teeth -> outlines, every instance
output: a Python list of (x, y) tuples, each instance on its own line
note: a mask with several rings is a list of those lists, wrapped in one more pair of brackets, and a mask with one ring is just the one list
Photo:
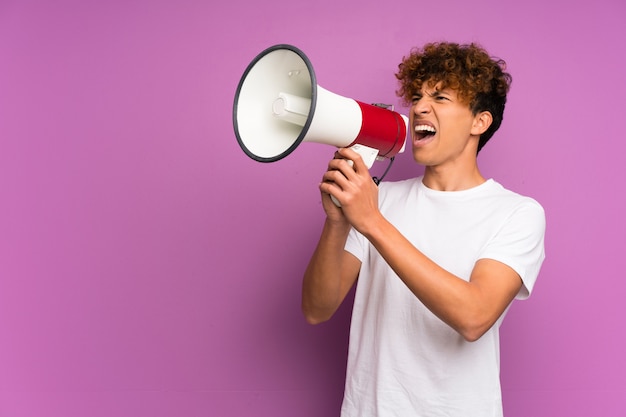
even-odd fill
[(428, 125), (419, 125), (415, 127), (415, 131), (418, 132), (428, 132), (435, 133), (436, 131), (434, 128)]

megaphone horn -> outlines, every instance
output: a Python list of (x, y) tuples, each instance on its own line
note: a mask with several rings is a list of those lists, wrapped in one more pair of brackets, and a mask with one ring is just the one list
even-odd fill
[(289, 155), (303, 142), (314, 142), (341, 147), (351, 147), (362, 155), (369, 169), (375, 159), (394, 157), (398, 153), (404, 151), (409, 118), (394, 111), (379, 106), (367, 104), (330, 92), (318, 85), (313, 67), (309, 59), (300, 49), (288, 44), (280, 44), (267, 48), (255, 57), (246, 69), (237, 87), (233, 110), (233, 124), (237, 140), (243, 151), (254, 160), (261, 162), (275, 162)]

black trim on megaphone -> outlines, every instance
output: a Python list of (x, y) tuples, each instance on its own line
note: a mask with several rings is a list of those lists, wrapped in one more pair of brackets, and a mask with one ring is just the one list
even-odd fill
[[(298, 48), (289, 44), (277, 44), (266, 49), (260, 53), (253, 59), (244, 72), (239, 82), (234, 99), (233, 114), (233, 124), (236, 137), (239, 144), (243, 151), (251, 158), (260, 162), (275, 162), (285, 157), (294, 151), (298, 147), (305, 137), (312, 122), (317, 102), (317, 81), (313, 67), (308, 57)], [(238, 117), (238, 111), (240, 95), (245, 81), (251, 71), (263, 58), (272, 53), (281, 50), (286, 50), (291, 51), (299, 56), (307, 67), (311, 83), (311, 105), (307, 119), (300, 133), (293, 143), (285, 151), (273, 156), (261, 156), (256, 154), (247, 147), (240, 133)]]

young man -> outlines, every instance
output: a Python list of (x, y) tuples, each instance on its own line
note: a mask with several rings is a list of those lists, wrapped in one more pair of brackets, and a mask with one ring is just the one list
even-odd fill
[[(490, 417), (503, 416), (499, 375), (499, 326), (512, 300), (528, 298), (544, 258), (545, 215), (541, 206), (534, 200), (504, 189), (500, 184), (481, 175), (477, 165), (477, 153), (500, 126), (511, 79), (502, 60), (494, 60), (476, 44), (435, 43), (412, 51), (399, 66), (400, 96), (411, 103), (409, 116), (414, 160), (426, 167), (423, 177), (375, 185), (358, 153), (342, 148), (330, 162), (320, 187), (326, 218), (320, 240), (304, 275), (302, 305), (305, 317), (312, 324), (329, 320), (358, 279), (353, 310), (346, 382), (342, 413), (343, 417), (404, 416)], [(330, 200), (332, 195), (342, 204), (340, 209)]]

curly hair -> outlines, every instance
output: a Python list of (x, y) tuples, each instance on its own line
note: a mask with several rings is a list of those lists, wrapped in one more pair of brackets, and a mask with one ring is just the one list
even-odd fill
[(501, 126), (507, 96), (512, 80), (511, 75), (506, 72), (506, 63), (500, 59), (490, 57), (482, 47), (474, 43), (463, 45), (455, 43), (442, 42), (426, 44), (423, 48), (414, 48), (408, 57), (404, 57), (395, 76), (400, 82), (400, 87), (396, 93), (407, 104), (411, 102), (413, 96), (420, 92), (424, 83), (431, 88), (439, 83), (441, 89), (449, 88), (456, 91), (460, 99), (469, 104), (471, 111), (475, 115), (483, 111), (489, 111), (493, 118), (492, 124), (479, 138), (478, 152)]

